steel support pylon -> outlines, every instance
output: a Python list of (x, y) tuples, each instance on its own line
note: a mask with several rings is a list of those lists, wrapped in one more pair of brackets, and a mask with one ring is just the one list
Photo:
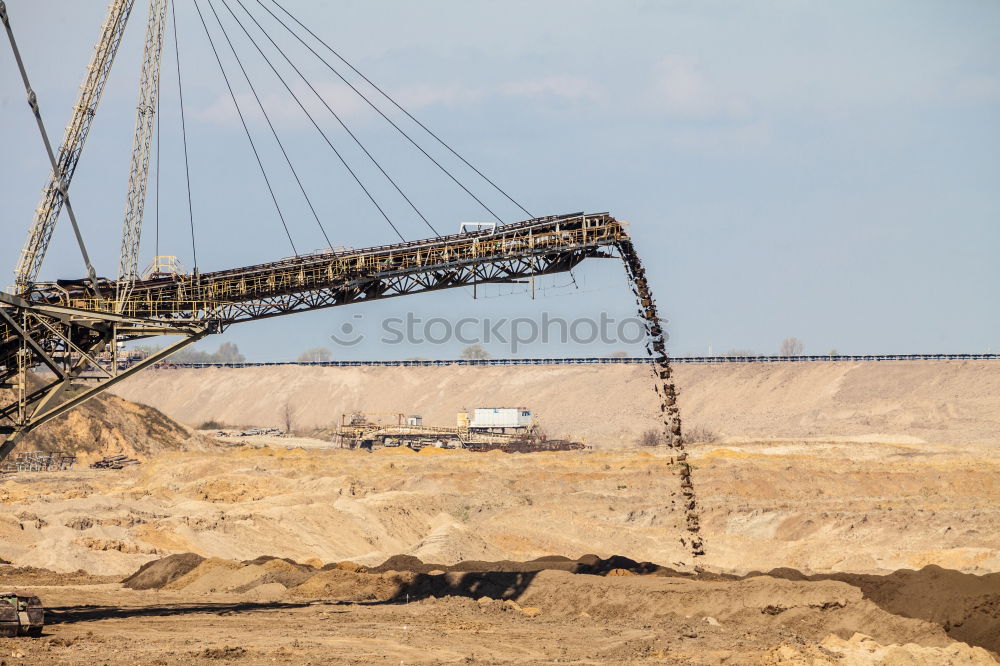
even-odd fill
[(135, 0), (111, 0), (101, 33), (80, 88), (80, 92), (57, 157), (57, 163), (44, 189), (15, 271), (15, 291), (22, 293), (28, 290), (37, 277), (61, 211), (67, 199), (67, 193), (92, 125)]
[[(23, 437), (38, 427), (90, 399), (126, 378), (211, 333), (211, 327), (203, 323), (167, 322), (127, 317), (60, 306), (34, 304), (12, 295), (0, 292), (0, 388), (8, 395), (0, 401), (0, 460), (4, 459)], [(179, 340), (135, 364), (123, 363), (119, 357), (118, 338), (137, 339), (161, 335), (178, 336)]]
[(145, 39), (143, 63), (141, 69), (134, 138), (123, 225), (116, 299), (116, 310), (120, 312), (122, 303), (126, 300), (137, 277), (139, 252), (150, 159), (150, 148), (157, 112), (165, 17), (169, 0), (149, 0), (149, 17)]

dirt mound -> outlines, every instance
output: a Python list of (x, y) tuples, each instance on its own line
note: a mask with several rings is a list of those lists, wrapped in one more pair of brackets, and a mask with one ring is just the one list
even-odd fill
[(189, 554), (170, 556), (144, 565), (134, 574), (123, 581), (126, 586), (135, 589), (151, 589), (182, 590), (198, 593), (224, 592), (229, 593), (243, 593), (264, 588), (269, 594), (278, 593), (299, 585), (314, 576), (318, 570), (310, 565), (303, 565), (287, 559), (265, 556), (242, 562), (215, 558), (205, 558)]
[(165, 557), (146, 564), (122, 582), (131, 589), (159, 589), (197, 593), (230, 593), (257, 596), (279, 597), (287, 592), (289, 597), (302, 599), (329, 598), (352, 601), (374, 600), (387, 601), (393, 599), (400, 588), (414, 578), (410, 573), (389, 572), (382, 574), (360, 573), (364, 568), (348, 562), (330, 564), (321, 569), (297, 563), (289, 559), (264, 556), (241, 562), (216, 558), (205, 558), (189, 553)]
[(210, 592), (221, 591), (230, 586), (234, 573), (243, 567), (239, 562), (212, 557), (204, 560), (188, 572), (164, 585), (161, 589), (172, 590), (187, 590), (193, 592)]
[(82, 570), (78, 570), (74, 572), (56, 572), (48, 569), (28, 566), (13, 566), (8, 563), (2, 563), (0, 567), (0, 586), (27, 586), (36, 585), (43, 581), (45, 585), (86, 585), (115, 582), (117, 577), (113, 576), (101, 576), (90, 574)]
[(551, 570), (602, 576), (658, 574), (663, 575), (682, 575), (670, 569), (647, 562), (641, 563), (619, 555), (604, 559), (591, 554), (575, 560), (559, 556), (549, 556), (530, 561), (464, 561), (449, 565), (424, 562), (411, 555), (394, 555), (377, 567), (366, 568), (351, 562), (330, 563), (319, 569), (284, 558), (265, 556), (239, 562), (214, 558), (206, 559), (193, 553), (170, 556), (149, 562), (122, 582), (131, 589), (163, 589), (202, 592), (248, 592), (265, 585), (278, 583), (297, 597), (330, 597), (347, 600), (391, 600), (399, 597), (454, 596), (508, 598), (530, 581), (535, 573)]
[(927, 647), (914, 644), (898, 644), (882, 645), (866, 634), (857, 633), (847, 640), (834, 635), (827, 636), (819, 645), (808, 647), (784, 645), (773, 650), (765, 663), (781, 666), (801, 666), (805, 664), (818, 664), (831, 663), (831, 656), (839, 666), (868, 666), (872, 664), (883, 664), (888, 666), (992, 666), (998, 662), (985, 650), (960, 643), (953, 643), (944, 647)]
[(406, 592), (400, 592), (409, 588), (418, 575), (407, 572), (388, 571), (383, 573), (358, 573), (335, 568), (319, 572), (288, 591), (288, 596), (295, 599), (323, 599), (343, 601), (377, 601), (386, 602), (407, 599)]
[(378, 566), (368, 568), (369, 573), (383, 573), (387, 571), (406, 571), (424, 573), (439, 568), (439, 565), (425, 564), (420, 558), (410, 555), (393, 555)]
[[(209, 439), (195, 433), (168, 417), (156, 408), (131, 402), (106, 392), (42, 426), (25, 437), (15, 451), (39, 450), (49, 452), (64, 451), (77, 455), (82, 463), (108, 456), (123, 455), (142, 459), (165, 451), (204, 449), (213, 445)], [(0, 391), (4, 400), (9, 397), (10, 391)]]
[(206, 558), (193, 553), (181, 553), (150, 561), (143, 565), (134, 573), (122, 580), (122, 584), (126, 587), (137, 590), (159, 589), (186, 574), (201, 564)]
[(304, 569), (313, 569), (317, 568), (309, 565), (298, 563), (291, 559), (268, 555), (263, 556), (259, 556), (253, 559), (241, 561), (241, 564), (246, 565), (263, 565), (274, 560), (280, 560), (295, 567), (300, 567)]
[(780, 637), (806, 637), (810, 644), (789, 643), (773, 650), (771, 663), (809, 663), (833, 656), (845, 664), (864, 663), (865, 655), (881, 663), (918, 664), (985, 663), (986, 650), (996, 650), (1000, 626), (997, 610), (1000, 599), (1000, 575), (974, 576), (933, 567), (881, 576), (838, 574), (809, 576), (791, 568), (739, 577), (708, 572), (679, 573), (665, 567), (620, 556), (571, 558), (548, 556), (529, 561), (463, 562), (452, 565), (430, 564), (410, 555), (398, 555), (369, 570), (350, 562), (332, 563), (319, 568), (268, 555), (241, 562), (186, 554), (149, 562), (125, 581), (133, 589), (161, 589), (184, 594), (226, 593), (248, 600), (290, 603), (313, 601), (408, 603), (446, 599), (465, 600), (466, 606), (490, 615), (515, 610), (525, 617), (588, 618), (600, 623), (656, 623), (671, 619), (689, 622), (691, 631), (740, 631)]
[(806, 576), (794, 570), (784, 569), (772, 571), (765, 575), (777, 578), (814, 581), (831, 580), (842, 581), (862, 590), (864, 596), (888, 612), (905, 617), (922, 619), (940, 625), (954, 639), (986, 648), (1000, 654), (1000, 573), (983, 575), (966, 574), (931, 565), (918, 570), (900, 570), (887, 575), (870, 575), (841, 573)]
[[(626, 616), (632, 621), (654, 622), (666, 615), (713, 619), (723, 627), (738, 627), (742, 630), (773, 632), (788, 626), (818, 642), (831, 633), (847, 637), (863, 630), (883, 644), (914, 642), (926, 646), (943, 646), (951, 642), (940, 626), (925, 621), (893, 615), (864, 598), (859, 589), (834, 581), (791, 581), (762, 577), (738, 581), (704, 581), (685, 578), (653, 576), (582, 576), (560, 571), (544, 571), (529, 575), (531, 580), (510, 581), (506, 595), (523, 605), (539, 607), (546, 615), (575, 616), (585, 612), (596, 620), (612, 621)], [(458, 588), (476, 586), (478, 581), (464, 578)]]
[(630, 558), (618, 555), (613, 555), (609, 558), (603, 559), (595, 555), (585, 555), (578, 560), (574, 569), (575, 573), (598, 575), (607, 575), (613, 572), (619, 572), (626, 571), (633, 574), (649, 574), (674, 575), (679, 572), (650, 562), (638, 562)]
[[(598, 620), (616, 620), (626, 615), (634, 621), (653, 621), (665, 615), (712, 617), (714, 621), (764, 631), (791, 625), (818, 641), (832, 633), (845, 638), (863, 630), (883, 645), (914, 642), (931, 647), (943, 647), (950, 642), (940, 624), (920, 619), (912, 619), (892, 613), (864, 596), (859, 588), (834, 580), (789, 580), (762, 575), (744, 579), (708, 581), (664, 574), (664, 568), (619, 557), (578, 560), (550, 560), (538, 562), (461, 563), (443, 571), (423, 572), (434, 565), (401, 555), (365, 573), (335, 568), (319, 570), (272, 557), (255, 564), (209, 558), (162, 589), (196, 593), (224, 592), (279, 599), (390, 602), (452, 597), (467, 598), (488, 606), (488, 600), (513, 601), (537, 614), (569, 618), (584, 614)], [(586, 568), (600, 575), (576, 573), (569, 568)], [(658, 575), (641, 575), (644, 569), (656, 571)], [(393, 565), (408, 568), (405, 572), (389, 568)]]
[(391, 557), (381, 564), (366, 570), (372, 573), (383, 573), (389, 571), (405, 571), (415, 573), (446, 572), (536, 572), (546, 570), (559, 570), (574, 573), (596, 575), (608, 575), (612, 572), (626, 571), (636, 575), (656, 574), (661, 575), (683, 575), (675, 570), (649, 562), (638, 562), (630, 558), (618, 555), (602, 558), (597, 555), (589, 554), (576, 559), (555, 555), (545, 556), (526, 561), (501, 560), (495, 561), (465, 560), (452, 564), (427, 563), (416, 557), (409, 555), (398, 555)]

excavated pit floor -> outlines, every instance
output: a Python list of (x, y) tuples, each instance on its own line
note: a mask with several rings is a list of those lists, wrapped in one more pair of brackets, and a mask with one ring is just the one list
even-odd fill
[[(784, 441), (731, 442), (690, 448), (709, 550), (702, 565), (711, 573), (690, 577), (688, 550), (670, 539), (673, 516), (661, 513), (663, 493), (676, 488), (676, 478), (666, 473), (666, 450), (589, 451), (523, 455), (388, 451), (373, 453), (285, 448), (277, 441), (268, 447), (163, 454), (134, 469), (17, 476), (0, 482), (0, 557), (14, 563), (0, 567), (0, 592), (15, 589), (37, 592), (52, 612), (46, 636), (34, 641), (0, 642), (0, 659), (17, 663), (587, 663), (991, 663), (1000, 647), (1000, 593), (994, 572), (1000, 571), (1000, 453), (985, 445)], [(134, 591), (118, 582), (145, 563), (185, 551), (210, 558), (165, 584)], [(639, 567), (623, 559), (585, 574), (560, 556), (578, 558), (587, 553), (655, 562), (664, 568)], [(252, 562), (262, 554), (292, 559)]]

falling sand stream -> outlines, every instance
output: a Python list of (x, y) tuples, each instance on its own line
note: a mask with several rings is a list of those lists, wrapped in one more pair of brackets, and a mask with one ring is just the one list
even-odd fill
[[(680, 414), (676, 402), (676, 392), (666, 348), (666, 339), (646, 277), (646, 271), (630, 240), (621, 240), (617, 245), (627, 271), (631, 287), (639, 306), (639, 315), (644, 321), (648, 335), (646, 345), (648, 354), (652, 357), (655, 380), (655, 388), (662, 401), (660, 406), (665, 432), (665, 442), (677, 454), (671, 459), (678, 471), (687, 536), (680, 539), (681, 543), (690, 549), (693, 557), (704, 556), (704, 544), (700, 534), (700, 524), (694, 487), (691, 478), (691, 467), (687, 460), (688, 456), (684, 446)], [(671, 508), (676, 509), (676, 502)]]

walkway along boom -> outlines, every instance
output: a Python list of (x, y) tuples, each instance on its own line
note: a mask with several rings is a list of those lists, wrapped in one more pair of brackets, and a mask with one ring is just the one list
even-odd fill
[[(1, 459), (24, 434), (129, 376), (210, 333), (219, 333), (232, 324), (287, 314), (476, 284), (512, 282), (570, 270), (587, 258), (612, 257), (616, 246), (628, 238), (624, 225), (607, 214), (578, 214), (531, 219), (485, 231), (480, 231), (365, 249), (304, 255), (267, 264), (201, 274), (177, 274), (134, 283), (125, 302), (95, 296), (85, 280), (35, 284), (27, 293), (16, 295), (0, 293), (0, 380), (15, 393), (12, 402), (0, 406), (0, 431), (6, 439), (0, 450)], [(164, 335), (180, 336), (180, 341), (130, 367), (117, 362), (118, 343)], [(27, 371), (41, 364), (53, 375), (47, 383), (33, 388)], [(96, 384), (70, 397), (64, 395), (71, 381), (85, 379)], [(111, 280), (100, 283), (101, 294), (117, 294), (119, 286)]]

